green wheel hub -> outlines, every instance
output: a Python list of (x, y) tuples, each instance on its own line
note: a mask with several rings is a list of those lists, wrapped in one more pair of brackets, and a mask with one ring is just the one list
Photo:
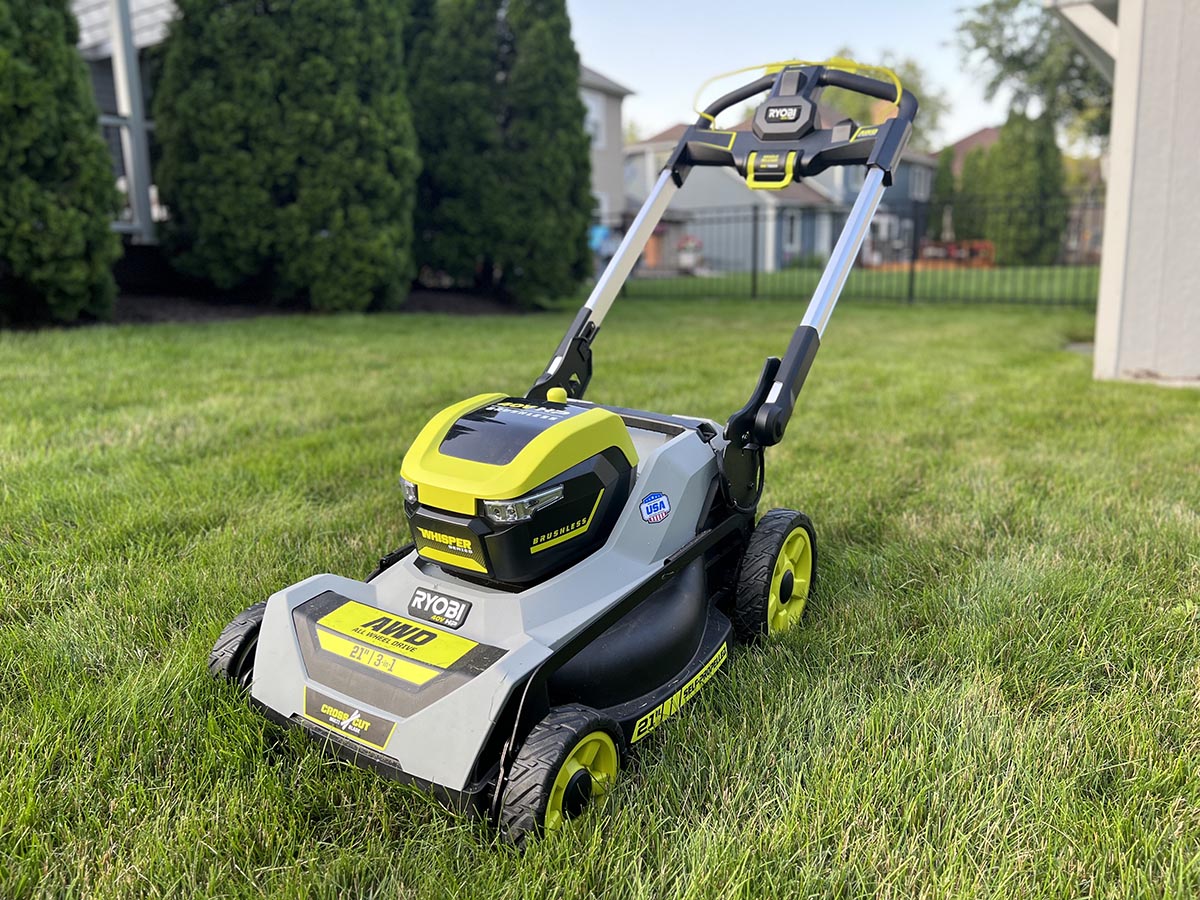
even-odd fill
[(768, 633), (779, 634), (788, 631), (800, 621), (808, 594), (813, 572), (813, 559), (812, 544), (807, 530), (801, 527), (790, 532), (784, 542), (776, 559), (769, 590), (767, 615)]
[(571, 750), (558, 772), (552, 785), (545, 815), (545, 829), (550, 832), (583, 811), (589, 803), (603, 798), (615, 781), (619, 768), (619, 755), (612, 737), (604, 731), (595, 731), (584, 736)]

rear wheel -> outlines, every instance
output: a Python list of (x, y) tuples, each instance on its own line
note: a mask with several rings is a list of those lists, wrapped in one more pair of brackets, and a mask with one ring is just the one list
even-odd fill
[(744, 641), (754, 641), (790, 630), (799, 623), (815, 582), (817, 554), (815, 531), (810, 519), (802, 513), (785, 509), (773, 509), (763, 516), (752, 534), (743, 557), (739, 573), (733, 621), (738, 637)]
[(210, 654), (208, 661), (208, 670), (214, 678), (231, 681), (243, 689), (249, 689), (252, 680), (257, 643), (266, 606), (265, 601), (250, 607), (233, 619), (220, 634)]
[(506, 838), (519, 847), (537, 833), (556, 830), (583, 812), (589, 805), (602, 801), (614, 784), (620, 767), (619, 726), (610, 718), (589, 707), (573, 704), (554, 709), (534, 727), (522, 745), (511, 767), (504, 789), (499, 824)]

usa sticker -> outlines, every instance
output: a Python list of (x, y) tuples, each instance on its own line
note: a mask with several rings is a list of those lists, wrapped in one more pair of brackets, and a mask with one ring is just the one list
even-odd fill
[(669, 498), (666, 494), (659, 492), (652, 492), (644, 497), (640, 504), (641, 517), (648, 523), (654, 524), (665, 520), (669, 515), (671, 510)]

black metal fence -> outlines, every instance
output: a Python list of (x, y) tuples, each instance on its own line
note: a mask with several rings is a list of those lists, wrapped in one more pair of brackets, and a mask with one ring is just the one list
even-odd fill
[[(1036, 304), (1092, 307), (1096, 301), (1103, 222), (1103, 196), (1089, 193), (1042, 204), (1019, 204), (1001, 201), (933, 207), (928, 203), (886, 204), (880, 208), (842, 295), (849, 299)], [(833, 207), (790, 207), (781, 202), (773, 207), (671, 211), (657, 228), (625, 289), (630, 296), (703, 296), (802, 297), (813, 292), (847, 212)], [(599, 264), (611, 252), (622, 226), (600, 227), (603, 237), (595, 243)]]

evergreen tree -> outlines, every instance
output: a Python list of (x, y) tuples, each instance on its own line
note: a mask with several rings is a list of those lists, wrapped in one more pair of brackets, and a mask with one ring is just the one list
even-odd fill
[(421, 66), (429, 62), (428, 49), (435, 23), (437, 0), (410, 0), (408, 19), (404, 31), (404, 58), (406, 68), (410, 74), (410, 85)]
[(1053, 122), (1047, 115), (1034, 120), (1013, 112), (1003, 127), (998, 140), (990, 152), (991, 162), (987, 185), (992, 195), (986, 224), (987, 237), (995, 243), (997, 263), (1019, 265), (1047, 265), (1056, 260), (1067, 218), (1063, 191), (1064, 173), (1061, 153), (1056, 142)]
[(109, 226), (119, 209), (111, 158), (99, 132), (96, 107), (85, 65), (75, 48), (79, 34), (67, 0), (0, 0), (0, 322), (73, 321), (81, 315), (103, 318), (109, 314), (115, 289), (110, 267), (120, 255), (120, 242)]
[(415, 253), (419, 266), (448, 275), (460, 282), (480, 282), (490, 287), (500, 218), (505, 203), (501, 129), (502, 86), (498, 76), (501, 52), (500, 20), (501, 0), (442, 0), (435, 5), (431, 28), (428, 15), (414, 22), (412, 80), (413, 106), (424, 167), (419, 182)]
[(991, 200), (989, 193), (989, 153), (985, 147), (975, 147), (966, 154), (955, 199), (953, 215), (955, 240), (975, 240), (984, 238), (988, 204)]
[(508, 0), (506, 17), (511, 43), (512, 60), (505, 87), (505, 218), (501, 258), (504, 291), (524, 303), (565, 294), (572, 291), (589, 264), (587, 233), (593, 203), (590, 186), (590, 141), (584, 128), (585, 110), (579, 94), (579, 58), (570, 35), (570, 24), (564, 0)]
[(411, 256), (412, 216), (418, 162), (403, 69), (403, 31), (407, 4), (401, 0), (299, 0), (289, 3), (230, 3), (225, 0), (177, 0), (180, 14), (168, 37), (162, 81), (155, 96), (157, 135), (163, 152), (156, 178), (173, 215), (168, 236), (182, 270), (210, 279), (221, 288), (262, 286), (280, 300), (302, 302), (321, 310), (396, 306), (406, 296), (413, 272)]
[(927, 227), (927, 236), (934, 240), (941, 240), (946, 227), (947, 209), (953, 211), (956, 190), (953, 170), (954, 152), (952, 148), (946, 148), (940, 153), (936, 170), (934, 175), (931, 194)]

